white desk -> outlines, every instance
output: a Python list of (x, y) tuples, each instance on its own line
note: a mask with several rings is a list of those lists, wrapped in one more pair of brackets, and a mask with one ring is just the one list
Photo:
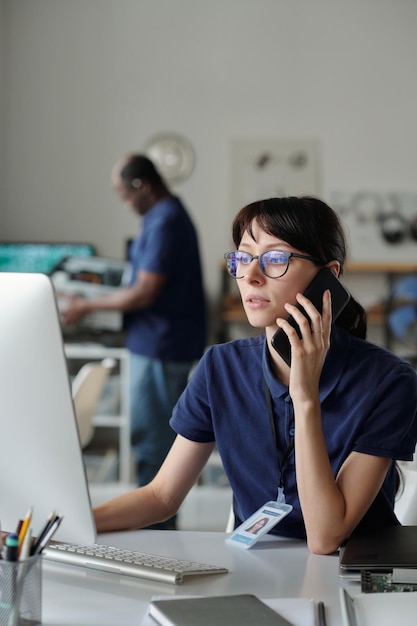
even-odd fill
[[(338, 556), (321, 556), (310, 554), (304, 542), (268, 537), (262, 540), (250, 550), (227, 546), (224, 541), (226, 534), (217, 532), (175, 531), (145, 531), (101, 535), (99, 541), (110, 545), (222, 565), (231, 571), (227, 574), (191, 578), (181, 585), (172, 585), (147, 581), (124, 576), (43, 562), (43, 591), (42, 624), (46, 626), (140, 626), (152, 594), (177, 595), (216, 595), (246, 593), (253, 593), (262, 598), (306, 597), (324, 601), (328, 626), (340, 626), (342, 622), (339, 600)], [(348, 583), (350, 591), (354, 594), (361, 592), (358, 584)]]

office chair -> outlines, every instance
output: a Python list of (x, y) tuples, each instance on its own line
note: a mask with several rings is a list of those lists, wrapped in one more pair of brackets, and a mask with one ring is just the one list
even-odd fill
[(417, 469), (414, 464), (414, 460), (409, 462), (399, 462), (403, 484), (399, 495), (395, 505), (395, 512), (402, 525), (417, 525)]
[(417, 525), (417, 447), (416, 447), (413, 460), (409, 461), (399, 461), (397, 462), (401, 475), (401, 484), (395, 505), (395, 512), (402, 525)]
[(83, 365), (75, 377), (72, 384), (72, 394), (75, 413), (79, 433), (81, 448), (85, 449), (92, 440), (94, 433), (94, 426), (93, 419), (101, 396), (105, 385), (111, 372), (115, 365), (115, 360), (110, 358), (106, 358), (101, 361), (95, 362), (89, 362)]
[(229, 533), (233, 532), (234, 528), (235, 518), (233, 507), (233, 503), (232, 503), (230, 508), (228, 517), (225, 530), (226, 533)]

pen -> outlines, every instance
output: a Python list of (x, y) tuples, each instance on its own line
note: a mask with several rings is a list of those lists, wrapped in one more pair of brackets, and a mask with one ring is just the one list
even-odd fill
[(47, 545), (55, 533), (59, 526), (63, 518), (57, 515), (53, 522), (49, 527), (44, 536), (41, 542), (38, 542), (34, 550), (33, 549), (33, 554), (40, 554)]
[(21, 529), (23, 524), (23, 519), (19, 519), (15, 532), (15, 533), (19, 535)]
[(49, 528), (58, 516), (56, 515), (55, 511), (52, 511), (48, 517), (47, 521), (46, 522), (38, 535), (32, 548), (32, 552), (35, 553), (39, 544), (42, 542), (45, 535)]
[(18, 556), (18, 552), (19, 542), (18, 536), (16, 533), (12, 533), (7, 536), (5, 542), (6, 549), (5, 552), (5, 559), (12, 562), (17, 561)]
[(324, 603), (320, 600), (318, 603), (318, 618), (319, 626), (326, 626), (326, 622), (325, 607)]

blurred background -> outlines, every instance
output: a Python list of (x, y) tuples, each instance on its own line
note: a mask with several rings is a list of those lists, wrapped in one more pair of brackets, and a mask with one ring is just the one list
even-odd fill
[[(191, 173), (171, 187), (182, 197), (194, 219), (200, 235), (207, 293), (214, 312), (221, 292), (221, 255), (231, 247), (230, 224), (240, 198), (251, 199), (251, 190), (245, 189), (245, 164), (234, 162), (234, 141), (254, 141), (258, 147), (274, 142), (291, 156), (291, 146), (313, 149), (313, 178), (302, 178), (296, 192), (315, 192), (329, 202), (333, 193), (380, 192), (416, 192), (417, 150), (417, 82), (415, 78), (417, 3), (413, 0), (214, 0), (208, 3), (196, 0), (0, 0), (0, 231), (2, 240), (80, 241), (92, 243), (100, 255), (123, 258), (127, 239), (137, 231), (137, 220), (122, 207), (110, 187), (110, 170), (119, 156), (130, 151), (142, 151), (155, 136), (174, 133), (190, 143), (195, 157)], [(276, 193), (289, 191), (283, 180)], [(275, 192), (266, 185), (252, 191)]]
[[(413, 0), (135, 0), (0, 0), (0, 241), (89, 243), (98, 256), (124, 260), (127, 242), (138, 231), (138, 220), (119, 202), (110, 185), (111, 167), (126, 152), (146, 152), (166, 173), (171, 189), (184, 200), (199, 232), (207, 296), (210, 309), (210, 343), (247, 333), (235, 295), (223, 272), (223, 253), (232, 247), (230, 226), (233, 216), (242, 205), (261, 196), (313, 193), (335, 206), (344, 221), (349, 236), (351, 269), (346, 272), (347, 285), (371, 312), (375, 341), (390, 346), (384, 308), (397, 276), (417, 269), (417, 122), (416, 39), (417, 3)], [(209, 483), (222, 483), (221, 468), (213, 462)]]

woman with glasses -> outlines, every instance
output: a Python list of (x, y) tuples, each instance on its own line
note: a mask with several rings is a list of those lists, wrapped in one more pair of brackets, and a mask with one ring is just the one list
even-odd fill
[[(345, 234), (336, 213), (324, 202), (310, 197), (261, 200), (245, 207), (236, 215), (232, 230), (235, 250), (225, 254), (227, 269), (237, 282), (245, 311), (251, 326), (264, 329), (264, 334), (213, 346), (206, 352), (174, 410), (170, 423), (178, 435), (159, 473), (151, 484), (94, 508), (98, 531), (138, 528), (174, 514), (197, 479), (216, 444), (234, 495), (235, 526), (242, 524), (267, 501), (276, 500), (290, 504), (293, 510), (270, 532), (289, 537), (305, 538), (311, 551), (324, 554), (334, 552), (359, 524), (363, 527), (399, 524), (394, 512), (396, 485), (395, 459), (411, 460), (417, 439), (417, 374), (409, 364), (382, 348), (365, 341), (366, 318), (363, 309), (352, 297), (340, 317), (332, 324), (330, 291), (323, 292), (321, 314), (302, 293), (323, 266), (338, 276), (342, 275), (346, 254)], [(280, 327), (290, 339), (292, 361), (289, 366), (271, 346), (272, 337)], [(300, 327), (300, 336), (285, 318), (291, 314)], [(294, 305), (302, 305), (309, 319)]]

